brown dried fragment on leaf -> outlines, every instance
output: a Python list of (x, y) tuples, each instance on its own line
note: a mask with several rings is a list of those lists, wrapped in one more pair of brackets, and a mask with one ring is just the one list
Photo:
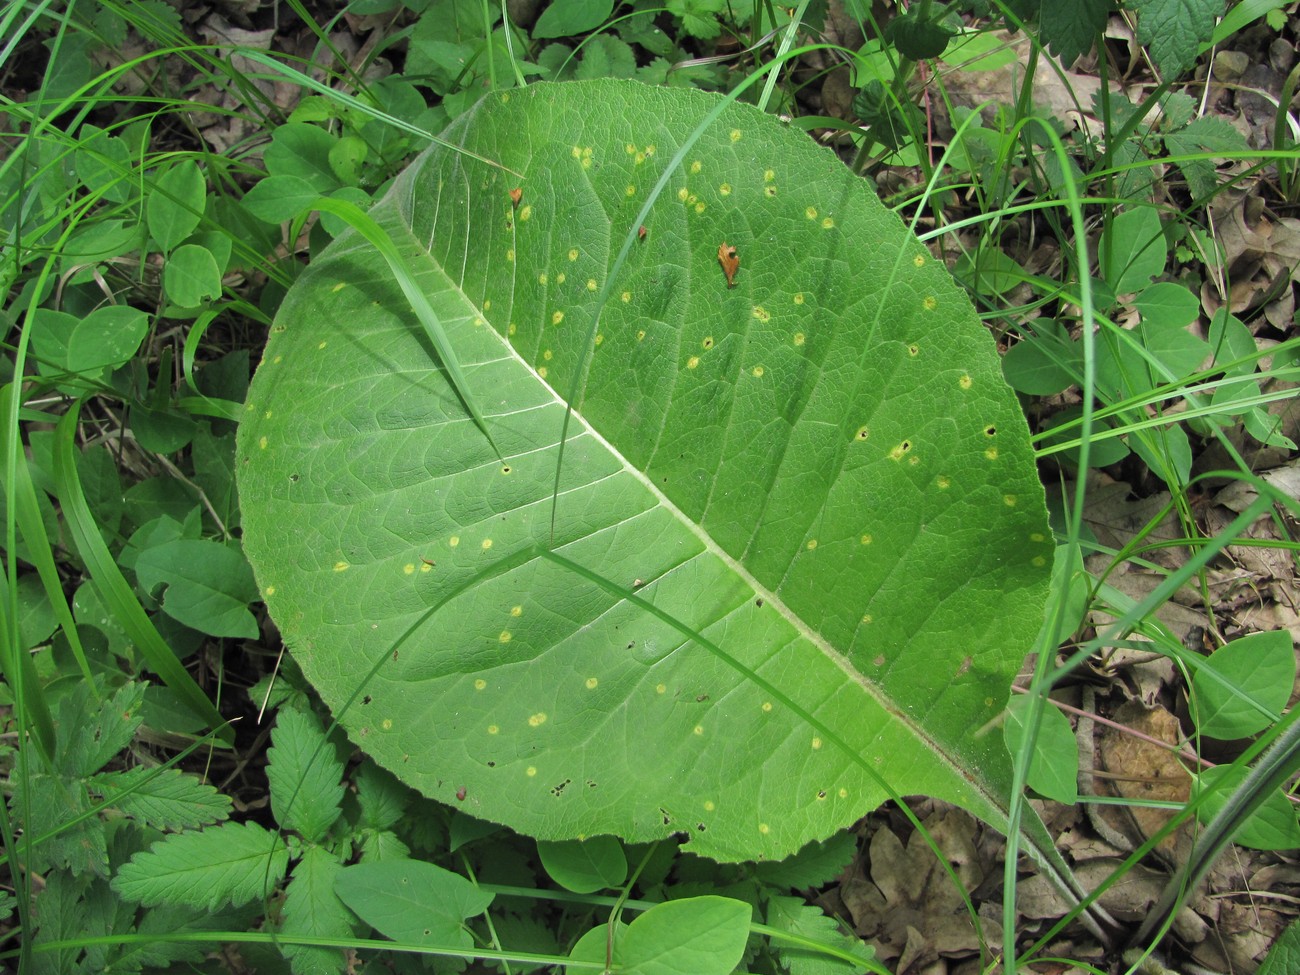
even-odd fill
[(512, 203), (512, 207), (517, 209), (522, 199), (522, 188), (514, 188), (508, 191)]
[(739, 267), (739, 260), (736, 248), (723, 241), (719, 246), (718, 259), (724, 272), (729, 288), (735, 286), (734, 279)]

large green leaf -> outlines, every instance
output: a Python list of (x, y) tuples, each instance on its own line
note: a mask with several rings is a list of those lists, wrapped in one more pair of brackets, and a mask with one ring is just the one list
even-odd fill
[[(540, 86), (491, 95), (453, 124), (445, 138), (509, 168), (497, 169), (437, 145), (410, 166), (371, 215), (394, 239), (447, 333), (469, 388), (454, 388), (384, 259), (357, 234), (347, 234), (315, 261), (286, 298), (250, 394), (238, 451), (245, 546), (268, 606), (300, 664), (357, 743), (407, 782), (472, 814), (551, 840), (614, 832), (634, 842), (686, 831), (696, 852), (723, 859), (781, 857), (855, 819), (894, 791), (942, 796), (1002, 824), (1011, 772), (1000, 734), (979, 734), (1006, 704), (1009, 683), (1039, 628), (1052, 545), (1026, 428), (989, 338), (944, 269), (831, 153), (759, 111), (705, 94), (610, 81)], [(718, 255), (724, 241), (740, 261), (730, 288)], [(482, 410), (500, 457), (469, 415), (466, 396)], [(674, 157), (712, 111), (719, 114), (675, 166)], [(560, 461), (565, 402), (579, 389)], [(641, 210), (663, 174), (667, 187), (646, 215)]]

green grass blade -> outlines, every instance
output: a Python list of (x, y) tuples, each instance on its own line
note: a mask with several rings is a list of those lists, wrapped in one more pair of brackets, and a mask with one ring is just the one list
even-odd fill
[(233, 744), (233, 733), (215, 707), (181, 664), (175, 653), (163, 639), (145, 612), (102, 539), (84, 496), (74, 462), (74, 439), (79, 413), (79, 402), (74, 404), (59, 422), (56, 431), (53, 475), (61, 507), (75, 545), (105, 605), (139, 648), (150, 668), (215, 731), (218, 737), (227, 744)]

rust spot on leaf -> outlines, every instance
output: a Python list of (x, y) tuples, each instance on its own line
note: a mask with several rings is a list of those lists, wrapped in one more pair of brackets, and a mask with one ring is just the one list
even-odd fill
[(739, 260), (736, 248), (723, 241), (720, 246), (718, 252), (718, 258), (727, 280), (728, 287), (734, 287), (735, 283), (734, 279), (739, 267)]

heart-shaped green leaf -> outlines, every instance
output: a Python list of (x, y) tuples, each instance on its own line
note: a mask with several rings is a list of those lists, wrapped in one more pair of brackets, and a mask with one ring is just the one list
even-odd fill
[[(696, 852), (724, 859), (781, 857), (855, 819), (894, 792), (936, 794), (1003, 823), (1011, 772), (1000, 734), (986, 734), (1039, 627), (1053, 547), (1024, 421), (1001, 375), (993, 343), (942, 266), (835, 156), (761, 112), (702, 93), (610, 81), (541, 86), (490, 95), (446, 132), (447, 140), (502, 163), (507, 172), (436, 145), (411, 166), (370, 214), (392, 237), (444, 328), (469, 388), (455, 389), (384, 259), (357, 234), (347, 234), (315, 261), (284, 302), (251, 392), (238, 448), (245, 546), (270, 610), (305, 672), (360, 746), (412, 785), (471, 813), (553, 841), (611, 832), (634, 842), (686, 831)], [(466, 399), (477, 402), (500, 457), (471, 417)]]

